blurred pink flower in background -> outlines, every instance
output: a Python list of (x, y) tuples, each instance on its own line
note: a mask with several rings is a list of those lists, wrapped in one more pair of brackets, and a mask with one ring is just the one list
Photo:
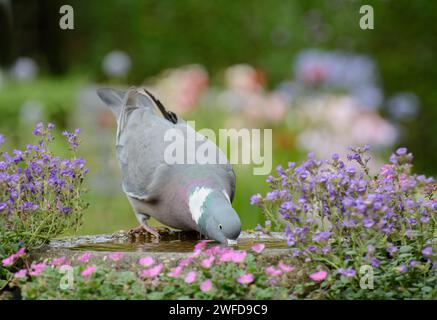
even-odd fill
[(208, 87), (208, 75), (203, 66), (197, 65), (188, 65), (177, 68), (166, 70), (159, 76), (152, 86), (152, 92), (155, 92), (164, 105), (168, 106), (172, 111), (182, 115), (195, 109), (198, 105), (199, 100), (204, 92)]
[(262, 89), (264, 83), (263, 79), (262, 72), (247, 64), (239, 64), (228, 67), (225, 72), (225, 81), (228, 87), (233, 90), (253, 92), (258, 91)]

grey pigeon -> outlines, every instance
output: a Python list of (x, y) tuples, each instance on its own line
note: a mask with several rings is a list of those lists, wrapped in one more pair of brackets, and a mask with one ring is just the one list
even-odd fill
[[(116, 150), (122, 176), (122, 187), (135, 212), (141, 227), (159, 238), (158, 232), (146, 223), (151, 216), (166, 226), (182, 230), (195, 230), (207, 237), (222, 243), (227, 243), (237, 239), (241, 231), (241, 222), (231, 204), (235, 194), (235, 174), (222, 151), (212, 142), (193, 130), (185, 121), (166, 109), (152, 94), (143, 89), (131, 88), (126, 92), (108, 88), (98, 89), (98, 95), (111, 110), (117, 120)], [(179, 163), (169, 164), (164, 155), (166, 149), (171, 142), (165, 141), (164, 137), (170, 128), (182, 133), (177, 143), (194, 143), (196, 151), (207, 143), (214, 148), (216, 155), (213, 162), (184, 164)]]

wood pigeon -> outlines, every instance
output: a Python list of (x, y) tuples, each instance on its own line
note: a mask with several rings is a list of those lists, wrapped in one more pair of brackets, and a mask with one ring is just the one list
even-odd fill
[[(122, 175), (122, 187), (135, 212), (140, 225), (136, 230), (144, 229), (159, 239), (159, 234), (156, 229), (146, 223), (151, 216), (166, 226), (182, 230), (195, 230), (208, 238), (223, 243), (229, 243), (237, 239), (241, 231), (241, 223), (238, 215), (231, 205), (235, 191), (235, 174), (222, 151), (212, 142), (197, 132), (182, 119), (177, 117), (174, 113), (166, 110), (162, 103), (146, 90), (133, 87), (125, 92), (116, 89), (104, 88), (97, 90), (98, 95), (111, 110), (117, 120), (116, 151)], [(215, 151), (205, 155), (210, 161), (198, 161), (183, 163), (170, 163), (165, 156), (171, 143), (185, 150), (190, 142), (195, 147), (191, 152), (197, 152), (201, 148)], [(173, 132), (178, 139), (167, 141), (166, 135)], [(191, 155), (187, 151), (187, 158)]]

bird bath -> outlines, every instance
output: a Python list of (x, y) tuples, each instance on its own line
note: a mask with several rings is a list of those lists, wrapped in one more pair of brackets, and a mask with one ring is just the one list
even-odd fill
[[(179, 259), (184, 258), (191, 254), (195, 245), (199, 240), (198, 233), (190, 232), (171, 231), (164, 234), (159, 242), (154, 241), (149, 237), (143, 235), (137, 236), (132, 236), (125, 232), (120, 232), (112, 234), (81, 236), (53, 240), (50, 244), (34, 253), (32, 258), (37, 259), (53, 258), (61, 256), (67, 257), (74, 263), (76, 257), (86, 252), (91, 252), (94, 256), (103, 258), (112, 252), (123, 252), (125, 255), (126, 266), (142, 257), (149, 255), (157, 259), (171, 264)], [(286, 257), (291, 257), (291, 252), (282, 233), (276, 233), (264, 234), (260, 232), (242, 232), (236, 245), (231, 246), (237, 250), (249, 250), (254, 244), (259, 243), (265, 244), (265, 250), (261, 253), (269, 261), (273, 262)], [(213, 246), (219, 244), (212, 241), (207, 246)]]

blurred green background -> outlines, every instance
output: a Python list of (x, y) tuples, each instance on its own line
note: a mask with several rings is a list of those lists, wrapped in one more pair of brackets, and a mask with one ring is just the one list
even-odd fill
[[(309, 150), (326, 157), (335, 148), (344, 148), (349, 144), (370, 143), (375, 151), (375, 159), (383, 159), (398, 146), (406, 146), (415, 154), (415, 171), (432, 175), (437, 172), (437, 93), (435, 86), (437, 79), (436, 58), (437, 34), (434, 26), (437, 19), (437, 2), (397, 0), (373, 1), (320, 0), (300, 1), (149, 1), (121, 0), (93, 1), (48, 1), (0, 0), (0, 130), (7, 138), (6, 149), (22, 148), (32, 140), (32, 128), (39, 121), (55, 122), (58, 132), (80, 126), (82, 130), (81, 152), (91, 169), (88, 180), (90, 206), (86, 214), (82, 233), (110, 232), (135, 226), (135, 218), (121, 190), (113, 143), (116, 124), (93, 93), (98, 86), (127, 87), (131, 85), (148, 85), (171, 108), (187, 119), (196, 119), (196, 128), (249, 127), (273, 128), (273, 165), (301, 160)], [(237, 190), (235, 207), (240, 214), (245, 228), (252, 228), (263, 220), (258, 209), (250, 207), (249, 200), (252, 194), (266, 191), (265, 176), (253, 176), (251, 164), (235, 166), (237, 177)], [(61, 30), (59, 26), (59, 8), (66, 3), (74, 8), (74, 30)], [(359, 9), (365, 3), (374, 8), (374, 30), (362, 30), (359, 26), (360, 16)], [(56, 150), (61, 154), (66, 146), (58, 136)], [(351, 118), (353, 125), (348, 127)]]

